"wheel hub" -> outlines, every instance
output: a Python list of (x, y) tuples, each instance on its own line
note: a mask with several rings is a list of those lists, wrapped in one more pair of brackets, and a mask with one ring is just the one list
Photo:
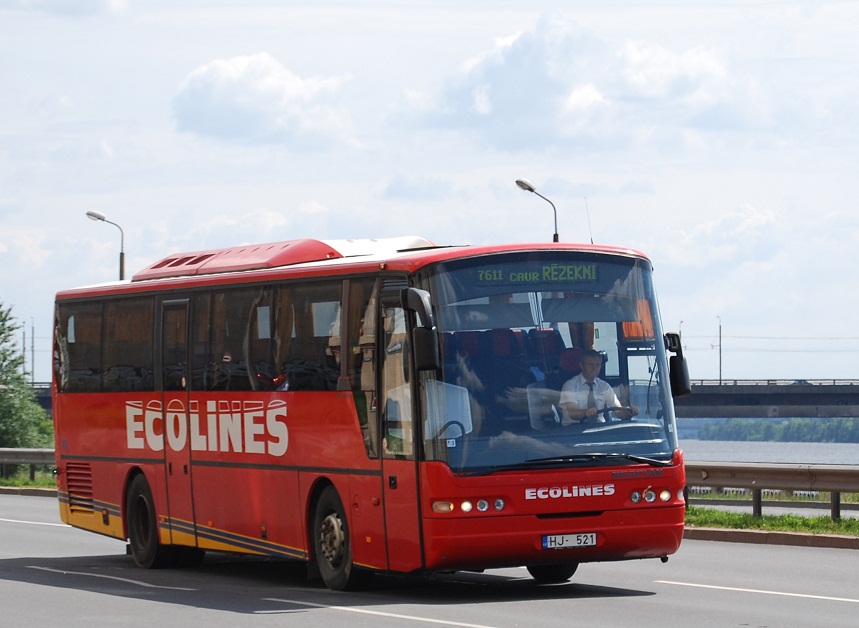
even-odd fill
[(337, 515), (333, 513), (325, 517), (320, 526), (320, 548), (327, 562), (334, 567), (338, 566), (341, 561), (343, 556), (345, 536), (342, 527), (342, 523)]

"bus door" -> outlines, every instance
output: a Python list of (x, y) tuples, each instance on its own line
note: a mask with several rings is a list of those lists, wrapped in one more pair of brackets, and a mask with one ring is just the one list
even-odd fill
[(390, 569), (408, 571), (421, 567), (423, 563), (419, 511), (419, 497), (413, 408), (415, 380), (411, 371), (409, 351), (409, 342), (404, 311), (399, 305), (383, 304), (382, 315), (382, 383), (381, 398), (383, 402), (381, 415), (382, 427), (382, 475), (388, 564)]
[(198, 414), (198, 409), (190, 406), (189, 391), (190, 379), (188, 337), (189, 303), (187, 299), (162, 301), (161, 318), (160, 370), (162, 385), (162, 406), (166, 483), (171, 542), (175, 544), (196, 545), (196, 530), (194, 522), (193, 499), (191, 481), (190, 414)]

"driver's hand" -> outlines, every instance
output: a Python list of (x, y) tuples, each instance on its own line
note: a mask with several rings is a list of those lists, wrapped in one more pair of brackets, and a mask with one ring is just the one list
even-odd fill
[(632, 416), (634, 416), (638, 415), (640, 410), (639, 407), (638, 407), (634, 405), (630, 405), (631, 412)]
[(587, 408), (586, 411), (585, 416), (589, 418), (591, 418), (597, 416), (598, 412), (596, 408)]

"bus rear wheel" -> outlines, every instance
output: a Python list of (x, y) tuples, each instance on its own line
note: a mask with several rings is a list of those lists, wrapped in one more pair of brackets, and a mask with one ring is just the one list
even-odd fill
[(176, 548), (160, 544), (156, 515), (156, 511), (151, 490), (144, 475), (138, 474), (132, 480), (128, 488), (125, 505), (126, 519), (130, 549), (136, 564), (144, 568), (162, 568), (175, 566), (178, 556)]
[(357, 588), (361, 576), (356, 572), (352, 561), (351, 540), (345, 510), (337, 492), (333, 486), (327, 486), (320, 495), (314, 513), (312, 537), (314, 554), (319, 572), (326, 586), (333, 590), (345, 590)]
[(578, 567), (578, 563), (566, 563), (568, 564), (545, 565), (535, 565), (527, 566), (527, 569), (531, 576), (540, 584), (556, 584), (568, 581), (575, 573)]

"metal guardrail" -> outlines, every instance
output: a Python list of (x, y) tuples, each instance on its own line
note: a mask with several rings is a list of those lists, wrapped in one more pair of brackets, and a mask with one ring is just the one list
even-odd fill
[(759, 517), (762, 513), (763, 501), (763, 491), (769, 489), (777, 490), (830, 492), (830, 514), (833, 520), (841, 519), (841, 493), (859, 493), (859, 466), (846, 465), (796, 464), (720, 462), (686, 462), (687, 487), (735, 488), (746, 489), (752, 492), (753, 514)]
[[(761, 516), (764, 490), (810, 491), (831, 493), (830, 510), (833, 520), (841, 517), (841, 493), (859, 493), (859, 466), (846, 465), (796, 464), (722, 462), (702, 462), (686, 461), (687, 487), (734, 488), (750, 490), (752, 494), (753, 515)], [(55, 463), (54, 449), (20, 449), (0, 448), (0, 464), (5, 475), (7, 465), (30, 465), (31, 478), (37, 466), (49, 466)]]
[(36, 467), (41, 466), (55, 465), (55, 453), (54, 449), (32, 449), (0, 448), (0, 475), (4, 478), (9, 477), (10, 467), (20, 465), (30, 465), (30, 480), (34, 479), (35, 475)]
[(859, 386), (859, 380), (849, 379), (814, 379), (810, 380), (800, 379), (773, 379), (763, 380), (741, 379), (694, 379), (690, 382), (693, 387), (698, 386), (815, 386)]

